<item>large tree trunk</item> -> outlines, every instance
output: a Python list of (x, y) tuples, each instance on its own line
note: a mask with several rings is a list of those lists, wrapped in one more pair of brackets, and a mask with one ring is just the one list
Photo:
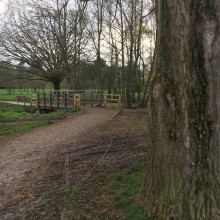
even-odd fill
[(148, 107), (149, 115), (150, 146), (148, 152), (146, 177), (139, 195), (138, 200), (152, 219), (161, 220), (220, 220), (220, 116), (220, 38), (219, 34), (220, 22), (220, 5), (219, 0), (156, 0), (157, 10), (157, 21), (158, 29), (153, 71)]
[(52, 83), (54, 87), (55, 90), (60, 90), (60, 85), (61, 81), (59, 80), (55, 80), (53, 81), (52, 82)]

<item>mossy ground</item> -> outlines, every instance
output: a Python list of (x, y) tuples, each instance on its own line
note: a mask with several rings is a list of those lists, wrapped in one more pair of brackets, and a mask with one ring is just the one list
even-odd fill
[[(137, 205), (134, 200), (135, 197), (139, 191), (145, 175), (146, 168), (143, 163), (136, 163), (131, 166), (123, 170), (116, 169), (112, 170), (108, 170), (107, 172), (99, 174), (90, 178), (86, 181), (85, 188), (92, 193), (87, 199), (91, 199), (93, 204), (97, 209), (96, 219), (108, 219), (108, 215), (107, 212), (111, 212), (115, 219), (128, 220), (147, 220), (149, 219), (144, 211), (139, 207)], [(42, 200), (41, 207), (47, 207), (48, 210), (53, 209), (56, 207), (62, 212), (66, 219), (91, 219), (89, 213), (84, 209), (85, 205), (85, 196), (83, 191), (77, 190), (70, 190), (69, 188), (65, 188), (63, 191), (59, 201), (49, 200), (46, 198)]]

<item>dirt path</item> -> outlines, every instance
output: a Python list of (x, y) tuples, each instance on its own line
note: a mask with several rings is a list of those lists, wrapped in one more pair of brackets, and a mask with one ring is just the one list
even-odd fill
[[(20, 105), (24, 105), (24, 102), (8, 101), (0, 101), (0, 102), (4, 103), (13, 104)], [(25, 103), (26, 106), (30, 106), (32, 104), (28, 102)]]
[[(50, 173), (46, 173), (50, 181), (48, 188), (45, 188), (44, 182), (47, 181), (41, 174), (47, 172), (49, 161), (53, 161), (53, 157), (58, 157), (76, 142), (83, 134), (108, 120), (113, 115), (116, 110), (97, 108), (84, 108), (83, 113), (76, 116), (70, 117), (54, 125), (38, 128), (25, 134), (5, 137), (0, 139), (0, 220), (25, 219), (39, 219), (34, 217), (27, 217), (29, 212), (33, 209), (40, 199), (39, 194), (43, 195), (54, 191), (60, 180), (57, 181), (50, 179)], [(65, 159), (61, 163), (65, 168)], [(57, 169), (54, 165), (52, 169)]]

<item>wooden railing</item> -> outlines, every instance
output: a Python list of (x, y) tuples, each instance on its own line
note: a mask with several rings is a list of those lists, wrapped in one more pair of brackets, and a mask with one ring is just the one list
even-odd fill
[(41, 91), (31, 95), (31, 105), (35, 105), (38, 109), (46, 109), (50, 110), (63, 109), (68, 109), (76, 107), (76, 108), (80, 108), (80, 105), (87, 106), (85, 105), (98, 106), (103, 106), (103, 101), (105, 108), (108, 104), (117, 105), (120, 109), (121, 107), (121, 95), (119, 94), (103, 94), (103, 91), (101, 90), (96, 91), (94, 90), (87, 92), (84, 90), (70, 90), (62, 91), (58, 90), (55, 90), (51, 91)]
[(52, 91), (40, 91), (35, 94), (31, 94), (31, 104), (36, 106), (39, 109), (46, 109), (50, 110), (61, 109), (68, 109), (76, 107), (79, 108), (80, 104), (84, 106), (89, 104), (89, 105), (93, 106), (95, 105), (102, 106), (103, 100), (103, 95), (102, 91), (93, 91), (87, 92), (84, 90), (70, 90), (62, 91), (58, 90), (54, 90)]
[(81, 95), (81, 105), (86, 106), (84, 105), (89, 105), (93, 106), (95, 105), (102, 106), (103, 104), (103, 91), (101, 90), (92, 90), (88, 92), (87, 92), (84, 90), (77, 92), (76, 93)]
[(105, 108), (109, 102), (110, 103), (118, 106), (118, 108), (121, 108), (121, 95), (119, 94), (103, 94), (104, 104)]
[(37, 105), (36, 102), (37, 104), (37, 100), (36, 96), (38, 95), (34, 94), (31, 94), (30, 96), (30, 100), (31, 106), (35, 106)]

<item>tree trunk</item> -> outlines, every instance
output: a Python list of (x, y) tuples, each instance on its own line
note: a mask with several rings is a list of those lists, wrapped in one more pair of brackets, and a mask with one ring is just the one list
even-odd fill
[(151, 80), (148, 108), (149, 130), (150, 134), (147, 163), (147, 173), (140, 193), (137, 200), (146, 211), (151, 219), (162, 220), (220, 220), (220, 178), (219, 174), (220, 168), (220, 76), (220, 49), (219, 45), (220, 39), (219, 33), (220, 17), (220, 4), (218, 0), (192, 0), (186, 1), (156, 0), (157, 29), (157, 39), (154, 62), (153, 72)]
[(52, 83), (54, 87), (55, 90), (60, 90), (60, 83), (62, 83), (58, 80), (54, 81)]

